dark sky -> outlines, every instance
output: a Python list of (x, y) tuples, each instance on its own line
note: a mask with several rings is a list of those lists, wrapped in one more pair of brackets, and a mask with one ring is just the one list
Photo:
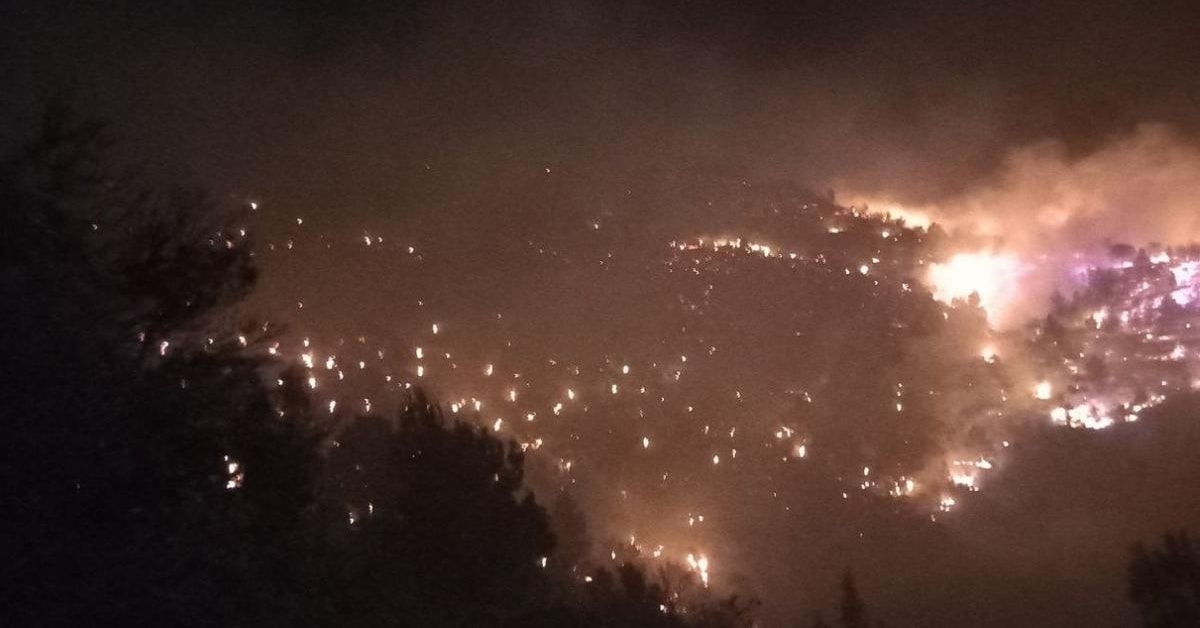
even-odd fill
[[(265, 276), (250, 308), (290, 327), (289, 356), (310, 335), (318, 364), (335, 353), (354, 391), (319, 366), (318, 393), (352, 407), (372, 391), (355, 369), (411, 380), (420, 361), (429, 386), (447, 402), (478, 397), (486, 424), (502, 417), (515, 439), (546, 439), (531, 461), (542, 495), (570, 489), (591, 512), (598, 537), (664, 545), (670, 559), (701, 551), (714, 559), (713, 581), (762, 596), (766, 626), (786, 626), (817, 608), (830, 608), (840, 572), (853, 567), (869, 604), (891, 625), (1130, 626), (1122, 579), (1128, 546), (1171, 528), (1200, 525), (1200, 433), (1187, 406), (1168, 405), (1164, 417), (1091, 433), (967, 416), (991, 390), (1020, 390), (1037, 374), (1022, 364), (999, 376), (973, 360), (987, 333), (978, 322), (949, 320), (928, 338), (908, 331), (940, 318), (915, 278), (928, 252), (917, 231), (878, 247), (834, 238), (806, 212), (831, 190), (939, 206), (952, 217), (963, 194), (1015, 181), (1012, 152), (1055, 141), (1060, 161), (1116, 179), (1127, 160), (1086, 159), (1147, 123), (1169, 128), (1169, 165), (1195, 179), (1193, 138), (1200, 129), (1200, 6), (1190, 2), (962, 2), (646, 3), (588, 2), (425, 3), (211, 2), (4, 2), (0, 15), (0, 100), (6, 145), (26, 134), (39, 101), (68, 87), (82, 104), (112, 120), (124, 153), (158, 175), (193, 179), (225, 203), (261, 205), (249, 215)], [(669, 242), (737, 236), (832, 260), (833, 276), (778, 260), (679, 252)], [(982, 490), (943, 514), (929, 474), (960, 453), (998, 461)], [(864, 465), (872, 478), (915, 477), (931, 489), (909, 504), (857, 488)], [(943, 391), (911, 402), (903, 424), (885, 413), (901, 383)], [(786, 425), (813, 448), (799, 471), (790, 445), (773, 435)], [(569, 386), (580, 396), (559, 417), (551, 409)], [(997, 454), (996, 433), (1014, 443)]]
[(1194, 131), (1198, 60), (1193, 48), (1200, 12), (1192, 3), (1047, 2), (1015, 7), (999, 2), (906, 3), (805, 2), (730, 8), (720, 3), (517, 3), (486, 10), (473, 3), (362, 3), (333, 9), (312, 3), (6, 3), (3, 69), (16, 113), (39, 93), (73, 83), (115, 117), (138, 120), (130, 137), (171, 147), (205, 177), (273, 179), (278, 170), (347, 181), (342, 187), (322, 185), (320, 200), (362, 195), (364, 201), (394, 198), (395, 190), (377, 182), (386, 174), (399, 189), (410, 189), (410, 165), (430, 162), (490, 181), (522, 163), (582, 163), (601, 173), (696, 164), (823, 185), (836, 178), (921, 196), (965, 185), (1013, 145), (1053, 137), (1082, 151), (1140, 122), (1159, 121)]

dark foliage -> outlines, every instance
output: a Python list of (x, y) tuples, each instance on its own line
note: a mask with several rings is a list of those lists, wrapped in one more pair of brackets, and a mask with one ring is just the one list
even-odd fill
[(328, 561), (325, 579), (336, 622), (370, 626), (393, 625), (399, 617), (418, 625), (455, 626), (574, 626), (731, 628), (751, 625), (756, 603), (735, 597), (719, 599), (709, 595), (692, 574), (652, 580), (642, 567), (627, 562), (612, 570), (584, 568), (590, 550), (582, 514), (569, 498), (559, 500), (554, 511), (564, 519), (557, 526), (571, 543), (560, 555), (549, 517), (523, 486), (523, 454), (512, 445), (497, 440), (483, 428), (463, 423), (448, 423), (439, 407), (418, 391), (395, 417), (358, 416), (346, 425), (330, 443), (321, 503)]
[(317, 435), (307, 424), (307, 399), (284, 386), (266, 386), (261, 362), (230, 342), (198, 343), (200, 331), (213, 325), (220, 308), (244, 296), (255, 280), (248, 247), (224, 242), (229, 220), (195, 191), (163, 191), (137, 176), (112, 172), (104, 166), (102, 126), (74, 122), (66, 108), (50, 107), (41, 134), (22, 154), (4, 163), (0, 195), (0, 299), (5, 305), (2, 327), (5, 438), (0, 445), (0, 470), (6, 479), (4, 537), (16, 549), (3, 569), (3, 606), (11, 617), (28, 624), (113, 624), (146, 619), (158, 624), (191, 625), (253, 623), (256, 617), (287, 616), (269, 589), (295, 570), (284, 564), (303, 540), (302, 517), (314, 479)]
[[(341, 625), (504, 626), (742, 626), (752, 607), (733, 598), (678, 608), (665, 590), (633, 565), (598, 574), (592, 584), (551, 556), (555, 543), (548, 517), (524, 486), (522, 453), (474, 426), (445, 423), (441, 409), (418, 392), (395, 417), (362, 416), (336, 428), (317, 424), (299, 376), (254, 349), (269, 333), (255, 324), (237, 330), (225, 320), (229, 307), (250, 292), (255, 279), (251, 248), (227, 214), (196, 191), (160, 187), (135, 174), (113, 172), (106, 164), (103, 125), (76, 122), (66, 107), (52, 106), (40, 134), (25, 151), (0, 165), (0, 338), (5, 438), (0, 440), (5, 560), (0, 570), (0, 605), (4, 625), (303, 626)], [(581, 512), (565, 523), (581, 534), (570, 539), (573, 565), (583, 559), (587, 544)]]
[(445, 425), (440, 408), (417, 393), (396, 417), (388, 419), (375, 416), (359, 417), (337, 436), (328, 453), (328, 477), (324, 495), (329, 522), (326, 526), (335, 555), (330, 576), (338, 619), (357, 625), (381, 625), (403, 616), (421, 625), (518, 625), (530, 608), (539, 606), (528, 597), (543, 585), (542, 562), (554, 546), (545, 512), (523, 488), (522, 453), (488, 435), (484, 429), (463, 424)]
[(840, 615), (841, 625), (845, 628), (868, 628), (869, 624), (867, 617), (865, 604), (860, 597), (852, 574), (848, 572), (844, 575), (841, 585), (842, 595), (840, 605)]
[(1147, 547), (1140, 544), (1135, 547), (1134, 555), (1129, 567), (1129, 597), (1138, 608), (1143, 625), (1149, 628), (1178, 628), (1200, 626), (1200, 555), (1184, 532), (1164, 534), (1161, 547)]
[[(871, 622), (865, 601), (861, 597), (856, 583), (851, 571), (847, 570), (840, 583), (840, 597), (836, 615), (838, 621), (835, 625), (841, 628), (885, 628), (886, 624), (881, 621)], [(811, 618), (809, 625), (813, 628), (828, 628), (832, 625), (825, 620), (823, 615), (819, 612), (815, 612)]]

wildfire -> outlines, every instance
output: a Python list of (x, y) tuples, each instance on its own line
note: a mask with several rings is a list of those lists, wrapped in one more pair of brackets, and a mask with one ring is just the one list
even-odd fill
[(687, 564), (690, 569), (698, 573), (702, 583), (707, 588), (709, 584), (709, 560), (704, 554), (697, 555), (689, 553), (687, 556)]
[(945, 263), (931, 265), (927, 279), (933, 290), (933, 298), (948, 304), (956, 300), (969, 298), (974, 293), (991, 320), (999, 316), (1019, 290), (1017, 283), (1023, 274), (1024, 266), (1015, 256), (1001, 253), (976, 252), (955, 254)]

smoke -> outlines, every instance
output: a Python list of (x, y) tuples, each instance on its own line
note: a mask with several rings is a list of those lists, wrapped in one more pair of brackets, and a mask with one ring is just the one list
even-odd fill
[(1200, 232), (1200, 214), (1195, 210), (1200, 196), (1200, 149), (1166, 125), (1142, 124), (1126, 135), (1118, 136), (1092, 153), (1072, 159), (1062, 141), (1045, 141), (1013, 150), (1005, 159), (1001, 170), (993, 179), (926, 209), (951, 227), (998, 240), (1005, 248), (1026, 253), (1067, 249), (1083, 250), (1105, 241), (1176, 244), (1194, 241)]
[[(905, 195), (852, 195), (854, 202), (920, 222), (933, 221), (953, 234), (948, 249), (942, 252), (948, 261), (934, 269), (927, 279), (934, 291), (960, 298), (974, 290), (987, 297), (990, 319), (1001, 326), (1018, 323), (1042, 312), (1052, 291), (1067, 289), (1073, 267), (1104, 254), (1110, 244), (1121, 243), (1152, 247), (1187, 244), (1200, 239), (1200, 148), (1171, 126), (1147, 123), (1115, 136), (1092, 151), (1076, 156), (1062, 140), (1045, 140), (1011, 149), (995, 172), (958, 192), (923, 205), (909, 206), (891, 200)], [(977, 260), (962, 272), (955, 272), (955, 260)], [(1009, 260), (1003, 264), (986, 264), (987, 260)]]

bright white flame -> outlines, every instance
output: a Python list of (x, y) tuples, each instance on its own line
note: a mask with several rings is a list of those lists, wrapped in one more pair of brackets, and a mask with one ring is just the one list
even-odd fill
[(974, 294), (978, 295), (979, 301), (991, 320), (1001, 316), (1019, 290), (1018, 281), (1023, 273), (1023, 266), (1017, 258), (1011, 255), (998, 253), (979, 252), (954, 254), (946, 263), (931, 265), (927, 278), (936, 299), (948, 304), (957, 299), (965, 299)]
[(690, 553), (687, 556), (687, 563), (690, 569), (698, 573), (704, 586), (708, 588), (709, 582), (709, 561), (707, 557), (702, 554), (698, 556)]
[(950, 478), (953, 484), (965, 487), (969, 489), (974, 489), (976, 480), (975, 476), (968, 472), (957, 471), (951, 473)]
[(854, 198), (851, 203), (856, 206), (865, 206), (870, 215), (882, 216), (894, 220), (903, 220), (906, 226), (912, 228), (927, 229), (932, 223), (930, 216), (922, 211), (908, 208), (893, 202), (867, 199), (863, 198)]

